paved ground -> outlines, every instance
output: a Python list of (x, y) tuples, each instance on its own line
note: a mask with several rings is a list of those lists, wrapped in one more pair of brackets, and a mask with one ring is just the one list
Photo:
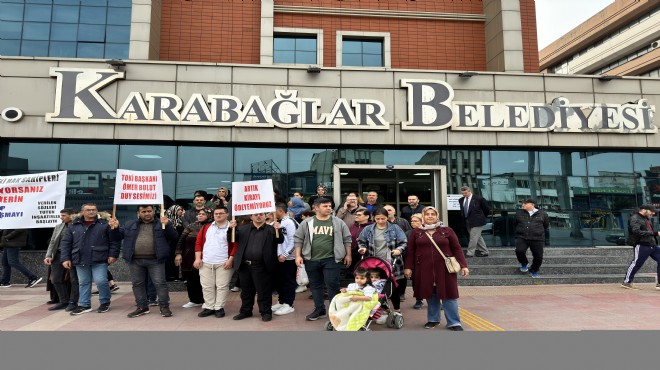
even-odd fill
[[(640, 290), (635, 291), (623, 289), (617, 285), (564, 285), (542, 286), (486, 287), (461, 287), (459, 303), (463, 325), (466, 331), (570, 331), (593, 330), (660, 330), (660, 321), (648, 319), (656, 316), (660, 309), (660, 291), (655, 289), (655, 284), (639, 284)], [(185, 291), (171, 293), (173, 318), (161, 318), (156, 307), (152, 309), (151, 314), (129, 320), (125, 315), (134, 309), (134, 300), (129, 284), (123, 283), (120, 290), (114, 294), (110, 311), (103, 314), (94, 312), (78, 316), (72, 316), (62, 311), (47, 311), (47, 296), (44, 283), (30, 289), (19, 286), (0, 289), (0, 331), (228, 331), (316, 331), (323, 330), (324, 321), (305, 321), (305, 317), (312, 309), (312, 301), (308, 298), (309, 292), (298, 293), (294, 313), (284, 316), (275, 316), (272, 322), (262, 322), (255, 308), (255, 317), (236, 322), (230, 318), (237, 313), (240, 303), (239, 293), (231, 293), (226, 309), (227, 317), (219, 319), (214, 317), (197, 318), (198, 308), (185, 309), (180, 306), (188, 301)], [(426, 321), (426, 310), (413, 310), (410, 287), (407, 300), (402, 303), (405, 324), (401, 331), (424, 331), (423, 325)], [(384, 326), (372, 325), (373, 331), (395, 331)], [(93, 297), (93, 308), (99, 304)], [(439, 327), (433, 330), (447, 330)]]

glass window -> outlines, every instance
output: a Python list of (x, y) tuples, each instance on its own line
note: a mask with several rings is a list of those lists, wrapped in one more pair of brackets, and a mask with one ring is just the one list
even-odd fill
[(235, 148), (235, 159), (234, 172), (244, 173), (261, 174), (270, 178), (270, 175), (287, 172), (286, 161), (286, 149), (262, 148)]
[(233, 148), (206, 147), (180, 146), (178, 156), (178, 172), (233, 172)]
[(60, 163), (59, 168), (63, 170), (81, 170), (86, 171), (90, 170), (103, 171), (114, 171), (118, 168), (117, 164), (119, 148), (118, 145), (102, 144), (62, 144), (61, 148)]
[(50, 31), (50, 23), (41, 23), (25, 22), (23, 29), (23, 40), (48, 40)]
[(107, 24), (114, 25), (125, 25), (130, 26), (131, 16), (131, 8), (108, 8), (107, 20)]
[(132, 5), (132, 1), (130, 0), (108, 0), (108, 6), (113, 7), (129, 7), (129, 9)]
[(82, 5), (92, 6), (96, 6), (103, 7), (107, 6), (107, 0), (82, 0), (80, 1)]
[(104, 54), (104, 43), (78, 43), (77, 50), (77, 58), (103, 58)]
[(105, 25), (92, 25), (80, 24), (78, 30), (78, 40), (88, 42), (105, 42)]
[(53, 0), (52, 2), (55, 4), (74, 5), (78, 5), (80, 4), (80, 0)]
[[(78, 24), (73, 24), (51, 23), (51, 34), (50, 39), (57, 41), (77, 41), (77, 34)], [(75, 50), (73, 55), (75, 57)]]
[(18, 22), (2, 21), (0, 24), (0, 39), (20, 39), (22, 31), (22, 22)]
[(16, 56), (20, 54), (20, 41), (18, 40), (4, 40), (0, 39), (0, 55)]
[(347, 66), (355, 66), (380, 67), (384, 66), (383, 49), (382, 40), (368, 39), (369, 40), (344, 39), (342, 43), (342, 65)]
[(106, 27), (106, 42), (111, 43), (129, 43), (130, 39), (130, 27), (120, 26), (114, 26), (110, 25)]
[(587, 152), (586, 155), (587, 159), (588, 173), (590, 176), (627, 175), (633, 175), (632, 167), (632, 157), (631, 153), (621, 153), (611, 152), (607, 153), (597, 152)]
[(52, 5), (32, 4), (26, 4), (25, 9), (25, 14), (24, 19), (25, 21), (42, 22), (51, 22), (51, 11)]
[(53, 57), (74, 58), (76, 57), (76, 52), (77, 46), (76, 42), (51, 41), (50, 43), (49, 56)]
[(491, 151), (491, 158), (492, 172), (493, 176), (498, 176), (508, 174), (520, 175), (521, 174), (525, 175), (529, 173), (539, 173), (539, 165), (536, 151)]
[(82, 6), (80, 9), (80, 23), (91, 24), (95, 24), (97, 25), (106, 23), (106, 14), (107, 8), (103, 7), (96, 7)]
[(12, 3), (0, 2), (0, 21), (23, 21), (23, 17), (24, 5), (19, 3)]
[(642, 176), (648, 176), (652, 174), (656, 174), (660, 172), (660, 153), (633, 153), (633, 157), (634, 171)]
[(23, 173), (39, 171), (54, 171), (58, 169), (59, 144), (33, 143), (8, 143), (9, 148), (6, 157), (0, 153), (0, 167), (10, 171), (18, 171), (18, 173)]
[(540, 167), (540, 174), (545, 175), (582, 176), (586, 176), (586, 158), (584, 153), (576, 152), (539, 152)]
[(129, 43), (124, 44), (120, 44), (106, 43), (105, 46), (105, 58), (112, 59), (128, 59), (129, 51)]
[(30, 41), (26, 40), (21, 43), (21, 56), (48, 56), (48, 41)]
[(176, 187), (176, 194), (175, 198), (192, 199), (193, 195), (196, 190), (204, 190), (210, 194), (215, 194), (219, 187), (223, 186), (231, 188), (232, 174), (228, 173), (189, 173), (183, 174), (179, 173), (177, 176)]
[(317, 41), (315, 36), (303, 36), (281, 35), (276, 35), (274, 38), (274, 63), (303, 64), (317, 64)]
[(68, 23), (78, 23), (80, 7), (76, 6), (56, 5), (53, 8), (53, 22)]
[(129, 145), (121, 145), (120, 149), (119, 168), (131, 170), (140, 170), (151, 171), (160, 170), (164, 172), (172, 172), (176, 171), (176, 147), (172, 146)]
[(323, 161), (324, 162), (332, 163), (334, 157), (338, 150), (312, 149), (289, 149), (289, 173), (294, 173), (310, 171), (320, 159), (329, 156), (329, 160)]

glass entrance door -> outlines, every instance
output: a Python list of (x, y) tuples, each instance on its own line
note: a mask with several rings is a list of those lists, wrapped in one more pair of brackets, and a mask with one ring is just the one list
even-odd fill
[(372, 165), (365, 166), (355, 165), (334, 165), (334, 198), (338, 200), (337, 204), (338, 208), (343, 205), (346, 195), (352, 192), (359, 194), (365, 202), (369, 192), (374, 191), (378, 193), (378, 203), (395, 206), (399, 215), (402, 208), (408, 204), (407, 199), (409, 195), (418, 195), (421, 205), (432, 205), (438, 208), (446, 219), (446, 189), (445, 166), (398, 166)]

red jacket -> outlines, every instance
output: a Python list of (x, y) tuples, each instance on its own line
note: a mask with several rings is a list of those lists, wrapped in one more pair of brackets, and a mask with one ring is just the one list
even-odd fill
[[(206, 234), (209, 227), (214, 223), (208, 223), (210, 224), (205, 224), (199, 232), (196, 239), (195, 248), (195, 252), (202, 252), (206, 241)], [(237, 248), (237, 243), (233, 242), (233, 243), (228, 241), (228, 248), (229, 256), (234, 256)]]

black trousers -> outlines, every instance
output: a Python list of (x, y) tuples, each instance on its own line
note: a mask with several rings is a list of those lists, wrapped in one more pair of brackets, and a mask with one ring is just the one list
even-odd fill
[(50, 272), (51, 270), (50, 279), (54, 289), (57, 293), (60, 303), (69, 303), (69, 291), (70, 287), (66, 285), (68, 285), (65, 281), (65, 275), (67, 270), (65, 269), (60, 261), (60, 252), (58, 251), (55, 255), (50, 266)]
[(516, 256), (520, 264), (525, 265), (529, 264), (526, 255), (527, 248), (531, 249), (533, 260), (531, 265), (528, 270), (531, 272), (538, 272), (543, 261), (543, 249), (545, 244), (545, 240), (529, 240), (521, 238), (516, 238), (516, 248), (515, 250)]
[(190, 302), (198, 304), (203, 304), (204, 302), (202, 289), (200, 281), (199, 270), (195, 269), (191, 271), (182, 271), (183, 276), (186, 281), (187, 292)]
[(397, 281), (397, 285), (398, 284), (396, 288), (394, 288), (390, 298), (394, 310), (399, 310), (401, 301), (400, 300), (400, 296), (405, 294), (405, 293), (407, 286), (407, 279), (403, 278), (398, 280)]
[(295, 290), (297, 287), (296, 279), (297, 267), (295, 260), (285, 260), (287, 261), (277, 263), (277, 273), (275, 277), (275, 289), (278, 293), (278, 302), (282, 304), (287, 304), (292, 306), (295, 299)]
[(267, 271), (265, 265), (261, 264), (249, 264), (243, 262), (238, 270), (241, 287), (241, 299), (242, 303), (239, 313), (251, 314), (253, 309), (256, 294), (259, 311), (261, 315), (268, 314), (272, 314), (271, 306), (272, 302), (273, 274)]

